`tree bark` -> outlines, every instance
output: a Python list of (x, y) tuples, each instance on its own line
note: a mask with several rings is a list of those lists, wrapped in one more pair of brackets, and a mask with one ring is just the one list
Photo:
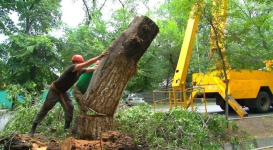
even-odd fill
[(77, 138), (81, 139), (90, 140), (94, 140), (101, 136), (102, 133), (106, 131), (113, 130), (113, 117), (111, 116), (107, 116), (89, 115), (80, 115), (76, 117), (75, 124), (75, 131), (73, 131), (77, 136)]
[(104, 56), (100, 61), (99, 65), (96, 69), (91, 80), (88, 88), (82, 99), (82, 103), (89, 108), (90, 108), (98, 113), (104, 114), (107, 116), (95, 116), (91, 117), (87, 115), (83, 116), (76, 116), (75, 126), (76, 136), (82, 138), (94, 139), (98, 138), (101, 133), (106, 131), (111, 130), (113, 123), (113, 117), (119, 103), (124, 90), (126, 88), (127, 84), (131, 78), (137, 73), (137, 63), (142, 56), (144, 54), (159, 31), (158, 27), (152, 20), (145, 16), (141, 16), (135, 18), (131, 23), (127, 29), (115, 40), (111, 44), (108, 49), (108, 55)]
[(94, 73), (92, 79), (83, 99), (83, 103), (88, 107), (100, 113), (106, 114), (112, 117), (118, 105), (123, 92), (127, 85), (130, 79), (136, 74), (137, 70), (137, 63), (142, 56), (144, 54), (159, 31), (158, 27), (152, 20), (144, 16), (140, 17), (136, 17), (131, 23), (127, 30), (126, 30), (114, 41), (112, 43), (108, 49), (109, 54), (101, 59), (98, 67)]

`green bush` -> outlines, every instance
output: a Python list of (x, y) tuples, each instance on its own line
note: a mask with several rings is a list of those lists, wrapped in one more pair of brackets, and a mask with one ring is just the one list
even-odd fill
[[(193, 111), (183, 110), (177, 108), (167, 112), (153, 112), (151, 107), (148, 103), (131, 107), (127, 107), (123, 105), (119, 105), (119, 106), (114, 117), (115, 128), (119, 131), (136, 135), (135, 141), (141, 143), (140, 139), (146, 141), (151, 149), (206, 149), (215, 150), (222, 149), (222, 144), (227, 141), (238, 142), (237, 137), (227, 133), (237, 132), (238, 128), (234, 122), (227, 121), (223, 115), (202, 114)], [(22, 93), (26, 99), (22, 102), (18, 103), (14, 110), (9, 112), (12, 115), (0, 136), (4, 136), (8, 134), (15, 133), (27, 134), (27, 133), (31, 127), (32, 121), (37, 113), (40, 109), (41, 105), (31, 105), (32, 96), (28, 93)], [(69, 132), (64, 132), (63, 128), (64, 124), (64, 113), (62, 107), (55, 106), (47, 115), (43, 121), (38, 126), (36, 133), (42, 132), (45, 137), (58, 139), (61, 143), (67, 137), (71, 135)], [(79, 112), (78, 108), (75, 107), (74, 119)]]
[[(8, 135), (14, 133), (27, 134), (30, 129), (32, 125), (32, 122), (34, 118), (40, 109), (43, 103), (42, 99), (36, 97), (35, 99), (38, 103), (33, 105), (32, 103), (33, 97), (32, 93), (28, 92), (25, 88), (17, 85), (13, 86), (12, 86), (11, 90), (7, 91), (9, 92), (8, 96), (14, 95), (19, 93), (20, 94), (24, 96), (24, 100), (20, 102), (18, 100), (16, 103), (16, 107), (15, 107), (7, 112), (11, 115), (11, 116), (8, 121), (3, 130), (0, 134), (0, 136), (3, 136)], [(48, 137), (49, 138), (54, 138), (58, 139), (63, 140), (71, 133), (67, 132), (64, 132), (64, 113), (63, 108), (56, 104), (57, 105), (53, 107), (53, 109), (49, 111), (47, 115), (41, 123), (40, 122), (37, 128), (36, 133), (42, 132), (44, 136)], [(74, 119), (77, 114), (79, 114), (79, 111), (77, 107), (75, 107), (74, 114)], [(73, 121), (72, 124), (73, 126)]]
[(115, 117), (115, 123), (119, 131), (126, 133), (130, 133), (136, 135), (141, 135), (143, 139), (147, 141), (151, 149), (207, 149), (214, 150), (222, 149), (222, 141), (226, 141), (233, 137), (228, 137), (225, 133), (227, 129), (229, 129), (232, 124), (232, 130), (236, 130), (236, 124), (225, 120), (224, 116), (220, 115), (214, 115), (202, 114), (186, 110), (174, 109), (168, 112), (159, 112), (153, 113), (151, 107), (147, 104), (127, 108), (122, 111), (118, 111)]

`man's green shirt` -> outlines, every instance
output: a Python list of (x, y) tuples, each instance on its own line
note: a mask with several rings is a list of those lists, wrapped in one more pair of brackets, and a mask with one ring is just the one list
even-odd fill
[[(76, 85), (83, 94), (85, 93), (88, 87), (90, 82), (93, 75), (93, 72), (88, 72), (90, 73), (84, 73), (81, 75), (76, 83)], [(93, 64), (88, 67), (88, 68), (92, 67), (95, 65)]]

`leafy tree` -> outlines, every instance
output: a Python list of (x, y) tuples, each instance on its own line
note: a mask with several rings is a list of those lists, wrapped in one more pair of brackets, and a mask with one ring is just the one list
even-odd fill
[(98, 1), (93, 1), (91, 2), (83, 0), (83, 7), (85, 11), (85, 17), (82, 23), (81, 22), (77, 28), (73, 28), (65, 27), (65, 34), (63, 38), (63, 42), (64, 44), (62, 49), (60, 52), (64, 63), (67, 64), (71, 63), (71, 56), (75, 54), (79, 54), (81, 55), (86, 59), (97, 56), (99, 54), (103, 51), (105, 51), (110, 44), (111, 42), (111, 37), (110, 37), (108, 32), (107, 31), (107, 25), (103, 19), (102, 18), (102, 14), (101, 10), (104, 6), (105, 2), (102, 3), (102, 4)]
[(157, 18), (157, 23), (160, 29), (160, 32), (157, 37), (153, 45), (156, 48), (152, 51), (156, 52), (155, 54), (156, 60), (154, 64), (157, 67), (152, 69), (158, 71), (157, 76), (161, 80), (156, 82), (162, 83), (160, 87), (156, 86), (153, 88), (171, 88), (171, 83), (176, 67), (181, 48), (182, 42), (183, 42), (184, 34), (187, 23), (188, 16), (190, 9), (186, 7), (185, 3), (189, 3), (187, 2), (183, 3), (183, 4), (179, 1), (167, 1), (162, 5), (161, 5), (159, 9), (151, 13), (151, 15)]
[(1, 1), (0, 4), (0, 34), (10, 34), (17, 31), (18, 29), (15, 25), (13, 20), (12, 19), (9, 15), (12, 13), (10, 12), (15, 10), (14, 3), (14, 2), (9, 1), (5, 0), (7, 1)]
[(10, 35), (9, 42), (2, 46), (6, 49), (8, 55), (10, 55), (6, 63), (8, 67), (8, 77), (10, 83), (28, 84), (32, 82), (35, 82), (39, 91), (43, 89), (45, 84), (49, 84), (49, 81), (56, 79), (56, 75), (54, 71), (59, 67), (55, 65), (57, 61), (58, 63), (57, 52), (58, 45), (53, 43), (56, 42), (57, 44), (58, 40), (52, 36), (46, 35), (47, 36), (39, 35), (35, 35), (19, 34), (17, 35)]
[[(269, 24), (266, 23), (272, 21), (270, 13), (271, 13), (266, 6), (267, 2), (245, 1), (235, 2), (227, 1), (232, 4), (229, 6), (228, 4), (228, 11), (231, 10), (231, 15), (228, 15), (228, 28), (225, 30), (221, 30), (222, 19), (225, 19), (225, 16), (219, 16), (215, 18), (216, 12), (222, 11), (222, 6), (218, 3), (222, 1), (214, 1), (210, 0), (204, 2), (202, 9), (202, 20), (205, 21), (204, 27), (205, 31), (211, 28), (212, 33), (214, 33), (210, 35), (210, 43), (214, 42), (217, 44), (209, 46), (209, 49), (199, 49), (204, 52), (207, 51), (215, 52), (217, 57), (210, 58), (208, 62), (212, 67), (207, 66), (204, 72), (211, 71), (219, 68), (226, 81), (227, 81), (227, 69), (231, 68), (236, 70), (247, 69), (258, 69), (262, 67), (262, 63), (264, 59), (272, 59), (271, 57), (272, 53), (268, 51), (268, 45), (272, 44), (268, 40), (267, 35), (271, 36)], [(226, 86), (225, 93), (227, 98), (228, 91), (228, 82), (225, 82)], [(241, 43), (239, 45), (236, 40), (237, 40)], [(227, 107), (229, 105), (226, 105), (226, 110), (228, 110)], [(224, 50), (221, 45), (221, 44), (223, 44)], [(195, 54), (196, 50), (195, 48), (194, 52)], [(228, 100), (226, 97), (226, 102)], [(215, 5), (212, 3), (215, 2)], [(240, 38), (237, 37), (240, 35)]]
[(105, 5), (106, 1), (107, 0), (102, 1), (98, 1), (94, 0), (92, 1), (82, 0), (83, 4), (83, 7), (85, 12), (85, 16), (84, 23), (89, 26), (90, 24), (92, 27), (92, 23), (94, 26), (94, 18), (96, 19), (101, 18), (102, 14), (102, 12), (101, 12)]
[[(54, 71), (60, 67), (58, 61), (58, 55), (57, 51), (62, 42), (48, 34), (52, 29), (59, 27), (61, 14), (59, 9), (60, 7), (60, 0), (57, 1), (53, 0), (31, 0), (29, 1), (19, 0), (10, 2), (1, 1), (1, 12), (3, 16), (1, 15), (1, 32), (9, 36), (9, 37), (6, 41), (1, 43), (1, 55), (5, 56), (4, 60), (0, 60), (5, 66), (5, 75), (8, 79), (6, 84), (17, 83), (22, 84), (20, 85), (36, 82), (38, 90), (44, 89), (44, 84), (49, 84), (49, 82), (56, 78)], [(15, 13), (18, 17), (18, 23), (15, 25), (9, 13)]]
[[(272, 22), (272, 11), (268, 8), (272, 2), (266, 1), (261, 1), (247, 0), (245, 1), (228, 1), (228, 6), (227, 10), (228, 14), (225, 39), (226, 52), (224, 54), (233, 69), (258, 69), (263, 67), (263, 60), (271, 59), (272, 53), (269, 48), (273, 43), (269, 41), (272, 36), (272, 30), (271, 26)], [(159, 47), (160, 55), (164, 54), (162, 58), (166, 58), (167, 62), (172, 62), (166, 67), (174, 69), (170, 72), (174, 72), (180, 51), (180, 45), (182, 45), (182, 40), (184, 35), (184, 31), (191, 7), (195, 3), (200, 3), (200, 0), (190, 1), (183, 1), (171, 0), (173, 1), (168, 1), (157, 11), (158, 23), (160, 27), (160, 32), (156, 40), (163, 48)], [(209, 43), (209, 37), (211, 26), (210, 26), (208, 17), (211, 17), (212, 1), (205, 1), (203, 8), (200, 22), (198, 28), (196, 40), (188, 73), (188, 77), (190, 77), (191, 73), (198, 72), (208, 72), (215, 69), (215, 65), (209, 57), (210, 46)], [(167, 43), (171, 43), (173, 44), (165, 48), (165, 46)], [(191, 78), (187, 78), (187, 82), (190, 82)], [(175, 26), (168, 27), (171, 24)], [(173, 42), (169, 42), (171, 38)], [(164, 52), (165, 49), (169, 51)]]
[[(158, 82), (161, 82), (161, 77), (157, 74), (162, 74), (161, 69), (159, 64), (157, 64), (157, 51), (158, 51), (157, 47), (152, 44), (146, 52), (142, 57), (138, 64), (138, 69), (137, 73), (130, 81), (127, 86), (126, 90), (128, 90), (132, 92), (141, 92), (154, 89), (156, 85), (157, 87)], [(130, 0), (125, 0), (127, 1), (120, 1), (117, 5), (121, 7), (114, 11), (112, 15), (109, 15), (112, 17), (107, 21), (107, 25), (108, 36), (109, 38), (114, 39), (120, 35), (128, 26), (128, 25), (131, 21), (135, 17), (138, 15), (138, 10), (141, 6), (145, 6), (149, 10), (148, 6), (147, 5), (149, 1), (145, 0), (138, 2)], [(148, 15), (151, 13), (149, 12), (146, 14)]]
[[(65, 47), (62, 51), (62, 55), (65, 59), (63, 60), (70, 60), (71, 52), (76, 53), (82, 54), (86, 58), (92, 57), (103, 50), (107, 49), (111, 42), (123, 32), (128, 26), (131, 20), (139, 14), (137, 10), (144, 6), (149, 10), (148, 5), (149, 1), (145, 0), (138, 2), (130, 0), (124, 1), (93, 1), (91, 2), (87, 1), (83, 1), (83, 7), (85, 11), (85, 18), (81, 25), (76, 29), (66, 29), (66, 34), (64, 39)], [(127, 89), (132, 92), (140, 92), (153, 89), (158, 86), (158, 82), (162, 82), (162, 77), (160, 76), (163, 69), (162, 68), (165, 62), (158, 61), (157, 54), (158, 49), (156, 45), (151, 45), (149, 49), (140, 61), (138, 68), (138, 73), (131, 80), (128, 84)], [(109, 20), (104, 20), (102, 11), (105, 11), (105, 6), (110, 4), (111, 5), (119, 6), (115, 9), (107, 10), (109, 16)], [(149, 12), (145, 15), (149, 15), (153, 12)], [(155, 74), (156, 71), (159, 74)]]
[(106, 45), (111, 42), (108, 42), (99, 37), (97, 37), (98, 35), (94, 32), (93, 28), (89, 27), (86, 25), (82, 25), (78, 27), (80, 28), (74, 29), (67, 29), (64, 38), (63, 42), (65, 43), (62, 50), (60, 51), (63, 58), (64, 58), (63, 62), (67, 64), (71, 63), (71, 59), (72, 55), (76, 54), (80, 54), (86, 59), (96, 56), (106, 49)]
[(273, 12), (270, 8), (270, 5), (272, 5), (272, 1), (259, 1), (247, 0), (242, 2), (235, 1), (229, 2), (228, 7), (228, 15), (229, 19), (227, 25), (227, 34), (226, 39), (227, 49), (227, 57), (230, 63), (232, 68), (237, 69), (258, 69), (264, 67), (263, 60), (271, 60), (273, 57), (271, 49), (272, 45), (272, 36), (273, 32), (272, 25), (273, 20), (272, 16)]
[(1, 56), (0, 59), (0, 90), (2, 90), (6, 88), (6, 84), (8, 76), (8, 75), (7, 71), (8, 73), (7, 67), (5, 61), (6, 63), (7, 59), (3, 52), (3, 48), (1, 46), (0, 49), (0, 53), (1, 51), (0, 56)]

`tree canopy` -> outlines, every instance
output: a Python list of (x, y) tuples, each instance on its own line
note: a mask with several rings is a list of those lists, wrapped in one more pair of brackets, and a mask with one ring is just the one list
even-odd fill
[[(61, 19), (62, 14), (60, 0), (19, 0), (15, 1), (0, 1), (0, 33), (8, 37), (8, 38), (0, 43), (0, 59), (1, 73), (0, 80), (1, 88), (4, 89), (4, 85), (15, 84), (27, 85), (35, 82), (37, 90), (41, 91), (44, 87), (52, 82), (71, 62), (71, 56), (75, 54), (81, 54), (86, 59), (96, 56), (108, 48), (112, 41), (126, 29), (135, 16), (141, 15), (145, 15), (151, 18), (158, 24), (160, 31), (158, 35), (139, 62), (137, 74), (133, 77), (127, 86), (127, 90), (134, 92), (139, 92), (161, 88), (170, 88), (170, 84), (177, 64), (191, 7), (195, 3), (199, 3), (200, 0), (191, 1), (183, 0), (176, 0), (160, 1), (151, 7), (150, 3), (154, 0), (131, 1), (133, 0), (115, 1), (82, 1), (83, 7), (85, 14), (84, 19), (76, 28), (72, 28), (64, 24)], [(271, 42), (273, 32), (272, 27), (272, 13), (271, 6), (273, 2), (269, 1), (246, 0), (242, 1), (232, 0), (228, 0), (227, 22), (224, 41), (226, 49), (226, 56), (232, 68), (237, 70), (244, 69), (258, 69), (264, 67), (263, 60), (272, 59)], [(211, 11), (212, 0), (207, 0), (204, 4), (193, 53), (191, 59), (190, 67), (188, 72), (190, 81), (190, 74), (194, 72), (206, 72), (209, 68), (213, 68), (213, 64), (208, 56), (209, 52), (209, 42), (210, 26), (206, 14), (208, 15)], [(58, 30), (64, 33), (59, 37), (55, 37), (50, 33)], [(148, 9), (145, 14), (139, 13), (141, 9)], [(11, 17), (11, 14), (16, 14), (17, 20)]]

